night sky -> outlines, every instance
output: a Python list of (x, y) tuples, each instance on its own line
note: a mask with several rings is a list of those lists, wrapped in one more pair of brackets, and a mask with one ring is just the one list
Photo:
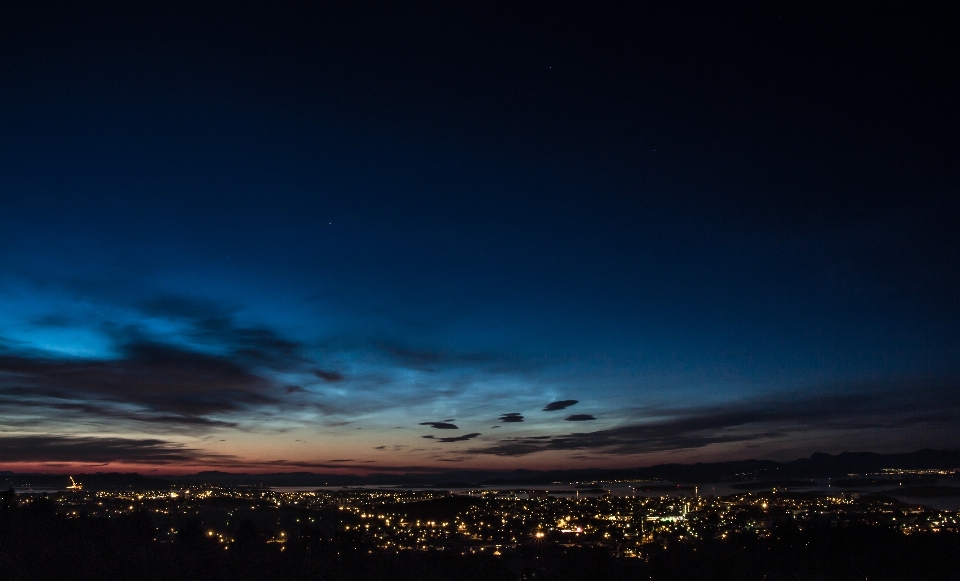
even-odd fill
[(960, 83), (955, 22), (947, 3), (860, 4), (854, 9), (771, 3), (564, 3), (83, 2), (68, 4), (5, 1), (0, 22), (0, 469), (25, 471), (114, 470), (164, 474), (202, 470), (350, 472), (473, 469), (620, 467), (744, 458), (792, 459), (818, 451), (899, 451), (960, 446)]

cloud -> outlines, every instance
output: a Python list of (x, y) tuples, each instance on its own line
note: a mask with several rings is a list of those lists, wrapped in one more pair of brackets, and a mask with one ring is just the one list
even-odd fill
[(402, 466), (381, 465), (372, 460), (358, 461), (354, 464), (344, 463), (337, 461), (291, 461), (282, 459), (253, 464), (244, 464), (244, 466), (259, 467), (280, 467), (341, 470), (346, 469), (360, 470), (366, 472), (401, 473), (423, 473), (442, 472), (443, 468), (416, 465)]
[(515, 423), (524, 421), (524, 416), (519, 413), (507, 413), (500, 415), (499, 420), (505, 423)]
[(44, 315), (34, 318), (30, 322), (31, 324), (38, 327), (44, 327), (65, 328), (70, 327), (76, 324), (76, 321), (67, 315), (62, 313)]
[(486, 448), (473, 450), (476, 453), (503, 456), (521, 456), (539, 452), (555, 450), (579, 450), (588, 449), (603, 450), (612, 454), (633, 454), (649, 452), (698, 448), (717, 443), (750, 440), (773, 433), (725, 433), (721, 431), (714, 432), (697, 429), (685, 430), (677, 426), (664, 423), (649, 425), (635, 425), (594, 432), (568, 434), (538, 438), (508, 438)]
[[(147, 318), (175, 321), (175, 331), (161, 339), (149, 334), (144, 326), (104, 323), (99, 326), (113, 346), (112, 355), (81, 359), (28, 350), (25, 345), (0, 341), (0, 424), (12, 425), (24, 421), (49, 422), (65, 420), (91, 425), (112, 425), (150, 424), (150, 431), (194, 430), (240, 426), (239, 420), (256, 414), (260, 419), (294, 405), (306, 404), (324, 415), (348, 413), (392, 404), (381, 399), (347, 395), (318, 400), (321, 395), (295, 384), (316, 377), (328, 383), (345, 381), (343, 373), (319, 367), (304, 355), (303, 343), (285, 338), (270, 328), (237, 324), (234, 309), (206, 299), (173, 295), (161, 295), (131, 306)], [(56, 316), (33, 324), (69, 324), (70, 320)]]
[(485, 364), (499, 360), (496, 355), (487, 353), (453, 351), (441, 350), (419, 349), (390, 344), (381, 343), (377, 346), (402, 366), (423, 371), (436, 371), (439, 366), (471, 366)]
[(56, 410), (60, 421), (68, 419), (77, 420), (81, 419), (94, 420), (99, 419), (112, 422), (116, 420), (156, 424), (155, 428), (165, 429), (171, 431), (179, 431), (185, 428), (234, 428), (239, 425), (235, 422), (214, 419), (200, 416), (190, 416), (156, 413), (141, 409), (131, 410), (126, 407), (94, 402), (35, 400), (23, 397), (14, 398), (8, 397), (0, 397), (0, 406), (4, 411), (6, 417), (5, 421), (10, 423), (13, 415), (29, 415)]
[(312, 373), (324, 381), (329, 382), (339, 382), (345, 380), (344, 374), (334, 371), (318, 369), (312, 369)]
[(228, 317), (235, 309), (226, 308), (221, 304), (202, 297), (168, 294), (162, 294), (142, 302), (137, 305), (140, 311), (147, 316), (177, 320), (198, 321)]
[[(316, 352), (317, 344), (291, 339), (279, 330), (242, 322), (238, 306), (193, 296), (162, 294), (144, 301), (116, 295), (115, 288), (106, 284), (106, 299), (113, 302), (72, 314), (33, 320), (32, 325), (63, 325), (101, 336), (95, 347), (109, 353), (83, 358), (30, 350), (29, 343), (0, 339), (0, 400), (10, 403), (0, 407), (0, 426), (34, 421), (44, 426), (65, 418), (75, 427), (110, 426), (112, 434), (141, 429), (156, 434), (179, 430), (198, 432), (211, 429), (271, 426), (270, 418), (283, 414), (290, 422), (312, 422), (314, 415), (336, 420), (458, 397), (474, 385), (473, 381), (424, 382), (424, 373), (413, 373), (414, 387), (407, 381), (411, 375), (400, 367), (436, 366), (442, 371), (465, 364), (464, 374), (493, 371), (501, 355), (379, 346), (368, 342), (326, 345), (325, 353), (360, 352), (364, 357), (327, 360)], [(441, 420), (434, 429), (447, 429), (438, 424), (456, 425), (453, 420)], [(346, 360), (353, 366), (340, 368)]]
[(430, 426), (436, 429), (460, 429), (456, 425), (446, 422), (422, 422), (418, 425)]
[(0, 463), (45, 462), (108, 463), (169, 464), (233, 460), (231, 456), (207, 453), (178, 444), (157, 439), (134, 439), (107, 437), (82, 437), (51, 435), (19, 435), (15, 436), (0, 436)]
[(263, 327), (246, 327), (236, 325), (232, 318), (222, 317), (196, 321), (192, 330), (187, 335), (194, 339), (214, 345), (221, 349), (227, 349), (231, 359), (253, 366), (259, 366), (279, 370), (292, 370), (310, 362), (302, 353), (302, 345), (298, 342), (284, 338), (271, 329)]
[(231, 309), (208, 299), (175, 295), (161, 295), (138, 305), (139, 310), (146, 316), (159, 317), (187, 323), (190, 327), (184, 334), (192, 340), (212, 345), (228, 351), (231, 358), (252, 365), (263, 366), (274, 369), (289, 369), (309, 363), (302, 353), (302, 344), (280, 336), (276, 331), (262, 326), (248, 326), (238, 325), (234, 318), (235, 309)]
[(433, 439), (439, 442), (447, 443), (463, 441), (469, 440), (482, 435), (483, 434), (477, 433), (471, 433), (460, 436), (454, 437), (446, 437), (438, 438), (432, 435), (425, 435), (421, 438), (429, 439)]
[(955, 387), (960, 382), (948, 380), (933, 384), (895, 384), (854, 388), (839, 393), (835, 390), (807, 393), (781, 394), (721, 405), (676, 409), (649, 410), (647, 420), (604, 430), (553, 435), (505, 438), (488, 446), (472, 449), (468, 453), (507, 456), (520, 456), (547, 451), (591, 450), (609, 454), (635, 454), (701, 448), (712, 444), (759, 441), (782, 436), (814, 432), (820, 433), (865, 430), (883, 434), (901, 428), (940, 426), (955, 426), (955, 419), (960, 412), (960, 391)]
[(213, 354), (153, 341), (137, 339), (116, 345), (117, 358), (57, 358), (44, 354), (11, 352), (0, 347), (0, 422), (7, 423), (22, 417), (31, 417), (40, 422), (61, 422), (65, 420), (95, 425), (109, 423), (113, 426), (134, 423), (147, 424), (164, 431), (187, 428), (193, 431), (238, 426), (235, 415), (265, 412), (286, 405), (282, 396), (301, 393), (301, 389), (280, 384), (230, 355)]
[(578, 403), (578, 400), (562, 400), (550, 403), (545, 406), (542, 411), (556, 411), (565, 409)]
[(425, 372), (435, 372), (449, 370), (467, 370), (476, 371), (480, 370), (491, 373), (511, 373), (521, 371), (529, 371), (542, 367), (544, 362), (539, 358), (517, 353), (493, 351), (473, 351), (442, 349), (428, 349), (408, 346), (398, 342), (379, 341), (373, 344), (373, 348), (399, 366)]
[(229, 412), (278, 402), (276, 386), (231, 359), (158, 343), (134, 342), (120, 346), (121, 358), (84, 360), (40, 358), (0, 354), (0, 395), (11, 397), (30, 397), (55, 401), (95, 400), (133, 404), (150, 412), (163, 412), (185, 417), (197, 417), (216, 413)]
[(565, 421), (591, 421), (597, 419), (593, 415), (587, 414), (574, 414), (565, 418)]

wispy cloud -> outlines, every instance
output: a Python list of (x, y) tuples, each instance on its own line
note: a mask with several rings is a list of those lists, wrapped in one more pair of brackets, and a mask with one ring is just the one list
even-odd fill
[(224, 318), (232, 316), (237, 310), (203, 297), (171, 294), (161, 294), (135, 304), (135, 307), (145, 315), (155, 317), (176, 320), (198, 321)]
[(312, 372), (315, 376), (321, 379), (326, 382), (333, 383), (342, 381), (346, 378), (342, 373), (330, 370), (317, 369), (313, 369)]
[[(124, 405), (114, 405), (108, 402), (63, 401), (42, 397), (38, 398), (24, 397), (0, 397), (0, 406), (4, 411), (4, 422), (8, 424), (17, 416), (47, 415), (55, 411), (61, 421), (79, 421), (89, 423), (97, 423), (136, 422), (149, 424), (152, 429), (167, 432), (178, 432), (184, 430), (219, 428), (236, 428), (239, 424), (235, 422), (197, 416), (160, 413)], [(36, 422), (23, 422), (21, 426), (26, 426)]]
[[(55, 409), (70, 409), (92, 413), (102, 412), (114, 418), (125, 414), (128, 418), (155, 422), (164, 417), (176, 423), (194, 423), (211, 420), (210, 415), (241, 411), (250, 408), (280, 403), (281, 388), (230, 358), (193, 351), (170, 345), (146, 342), (132, 342), (120, 346), (121, 357), (117, 359), (58, 359), (0, 353), (0, 396), (34, 406), (48, 405)], [(114, 405), (134, 406), (122, 413)]]
[(211, 345), (228, 353), (231, 359), (243, 362), (248, 365), (268, 367), (274, 369), (290, 369), (310, 362), (303, 354), (303, 344), (282, 336), (274, 330), (264, 326), (237, 325), (234, 315), (234, 310), (204, 298), (173, 295), (162, 295), (137, 305), (143, 315), (170, 319), (186, 324), (185, 337), (199, 343)]
[(14, 435), (0, 437), (0, 462), (7, 463), (31, 462), (106, 463), (165, 464), (219, 461), (232, 461), (232, 456), (213, 454), (160, 439), (133, 439), (109, 437), (83, 437), (52, 435)]
[(379, 348), (402, 366), (425, 371), (433, 371), (453, 365), (458, 366), (466, 365), (471, 366), (482, 365), (497, 361), (498, 357), (494, 354), (477, 352), (438, 350), (407, 347), (398, 344), (380, 343)]
[[(176, 330), (161, 337), (142, 324), (122, 325), (102, 321), (98, 327), (112, 347), (110, 355), (83, 358), (67, 357), (0, 340), (0, 420), (11, 423), (28, 416), (42, 423), (65, 420), (87, 424), (140, 425), (144, 431), (201, 430), (239, 427), (244, 417), (269, 415), (296, 404), (310, 403), (310, 409), (324, 415), (347, 413), (369, 398), (340, 397), (338, 401), (323, 401), (323, 395), (303, 388), (322, 380), (324, 385), (346, 381), (342, 373), (324, 368), (304, 355), (305, 345), (266, 327), (237, 324), (235, 310), (204, 298), (161, 295), (150, 300), (126, 305), (147, 319), (167, 319)], [(47, 317), (34, 325), (70, 324), (65, 317)], [(302, 380), (302, 386), (290, 381)]]
[(375, 461), (357, 461), (353, 463), (337, 461), (291, 461), (282, 459), (253, 464), (246, 465), (263, 469), (269, 467), (276, 468), (325, 469), (340, 471), (346, 469), (368, 472), (397, 473), (426, 473), (441, 472), (445, 469), (431, 466), (413, 465), (400, 466), (379, 464)]
[(470, 449), (468, 453), (506, 456), (521, 456), (548, 451), (590, 450), (608, 454), (636, 454), (699, 448), (713, 444), (756, 441), (800, 432), (862, 430), (887, 430), (911, 426), (954, 422), (960, 410), (960, 391), (956, 387), (960, 382), (949, 380), (944, 382), (918, 385), (911, 384), (864, 387), (839, 393), (826, 392), (768, 397), (723, 405), (651, 411), (647, 420), (602, 430), (554, 435), (504, 438), (487, 446)]

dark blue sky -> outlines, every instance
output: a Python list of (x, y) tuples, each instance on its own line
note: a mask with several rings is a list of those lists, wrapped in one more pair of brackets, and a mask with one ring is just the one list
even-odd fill
[(15, 2), (0, 27), (0, 465), (48, 470), (97, 464), (166, 472), (216, 464), (228, 469), (398, 470), (411, 468), (624, 466), (671, 460), (798, 456), (819, 450), (904, 450), (960, 443), (960, 347), (957, 69), (948, 15), (901, 5), (854, 12), (782, 4), (623, 10), (571, 3), (316, 7), (297, 4), (190, 3), (60, 5)]

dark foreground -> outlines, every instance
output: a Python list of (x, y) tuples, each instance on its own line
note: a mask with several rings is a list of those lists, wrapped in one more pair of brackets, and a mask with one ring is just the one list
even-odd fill
[(453, 551), (406, 551), (390, 553), (374, 549), (359, 537), (343, 532), (331, 535), (305, 525), (281, 545), (266, 542), (266, 535), (250, 522), (239, 522), (234, 543), (226, 551), (204, 533), (199, 523), (183, 525), (172, 541), (162, 542), (149, 514), (142, 512), (110, 518), (74, 517), (58, 513), (54, 502), (45, 499), (25, 506), (7, 503), (0, 505), (0, 577), (5, 581), (44, 579), (77, 580), (155, 580), (185, 579), (224, 580), (365, 579), (376, 580), (573, 580), (596, 579), (713, 580), (845, 580), (960, 579), (960, 533), (906, 535), (886, 528), (869, 526), (800, 528), (785, 526), (776, 527), (768, 538), (740, 535), (652, 550), (643, 558), (619, 558), (602, 549), (533, 544), (504, 551), (502, 555), (457, 553)]

